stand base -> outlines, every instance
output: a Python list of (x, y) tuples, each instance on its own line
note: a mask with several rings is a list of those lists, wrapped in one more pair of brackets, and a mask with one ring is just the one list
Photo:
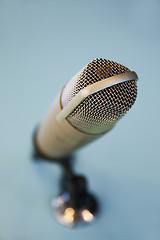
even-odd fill
[(63, 225), (70, 228), (78, 226), (82, 226), (94, 223), (96, 219), (96, 217), (98, 210), (98, 205), (96, 200), (94, 196), (88, 192), (86, 177), (78, 175), (73, 171), (73, 156), (67, 156), (60, 160), (54, 159), (44, 155), (38, 148), (36, 144), (36, 137), (37, 128), (34, 133), (33, 140), (34, 147), (33, 158), (35, 160), (49, 161), (57, 164), (61, 167), (62, 171), (62, 175), (60, 185), (60, 194), (58, 198), (53, 199), (51, 204), (53, 208), (55, 217), (58, 222)]
[(67, 227), (71, 228), (79, 226), (83, 226), (87, 225), (92, 224), (96, 221), (97, 209), (97, 203), (95, 198), (91, 195), (87, 195), (84, 200), (85, 200), (81, 207), (76, 206), (76, 203), (74, 204), (69, 194), (70, 193), (65, 192), (57, 198), (53, 199), (52, 203), (51, 201), (51, 205), (53, 208), (55, 217), (58, 222), (63, 225)]

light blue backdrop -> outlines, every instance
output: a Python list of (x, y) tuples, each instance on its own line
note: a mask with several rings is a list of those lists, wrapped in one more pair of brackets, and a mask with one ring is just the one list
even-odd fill
[[(160, 60), (160, 0), (144, 0), (124, 1), (112, 0), (108, 1), (102, 0), (84, 0), (78, 1), (68, 0), (58, 0), (54, 1), (44, 0), (37, 1), (13, 0), (0, 0), (0, 107), (1, 111), (0, 118), (0, 240), (50, 240), (54, 239), (59, 240), (63, 239), (78, 240), (82, 239), (133, 240), (160, 240), (160, 138), (159, 134), (160, 110), (160, 82), (159, 78)], [(50, 205), (50, 200), (58, 194), (58, 183), (60, 171), (57, 165), (46, 163), (34, 163), (31, 158), (32, 146), (31, 137), (36, 124), (40, 122), (53, 99), (62, 87), (71, 77), (91, 60), (98, 57), (113, 60), (125, 65), (138, 73), (139, 78), (138, 87), (138, 97), (136, 103), (130, 111), (117, 125), (112, 131), (90, 145), (78, 151), (77, 156), (76, 171), (88, 176), (91, 191), (98, 195), (101, 206), (101, 214), (98, 220), (94, 225), (79, 229), (67, 229), (59, 225), (52, 216)]]

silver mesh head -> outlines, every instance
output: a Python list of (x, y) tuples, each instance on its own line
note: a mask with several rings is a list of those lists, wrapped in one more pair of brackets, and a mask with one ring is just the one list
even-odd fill
[[(80, 104), (74, 110), (68, 117), (67, 120), (76, 128), (86, 133), (97, 134), (105, 132), (112, 128), (116, 121), (122, 117), (131, 107), (134, 103), (136, 99), (137, 93), (137, 85), (135, 80), (130, 80), (99, 91), (89, 96)], [(92, 61), (68, 82), (63, 91), (61, 102), (63, 107), (67, 105), (78, 92), (87, 86), (106, 78), (126, 72), (130, 70), (126, 67), (122, 65), (115, 62), (100, 58)]]

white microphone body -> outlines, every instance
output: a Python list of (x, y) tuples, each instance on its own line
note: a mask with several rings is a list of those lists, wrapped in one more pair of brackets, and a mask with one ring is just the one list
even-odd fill
[[(89, 134), (82, 132), (74, 127), (66, 120), (65, 120), (61, 123), (59, 123), (56, 119), (57, 114), (62, 110), (60, 98), (61, 94), (59, 94), (54, 101), (52, 105), (44, 119), (42, 123), (37, 130), (35, 138), (35, 141), (36, 147), (40, 153), (44, 156), (48, 158), (52, 158), (58, 160), (70, 155), (71, 154), (77, 149), (90, 142), (102, 135), (104, 133), (98, 134)], [(112, 126), (110, 126), (108, 130), (110, 130)]]
[[(131, 107), (135, 100), (135, 94), (137, 93), (132, 94), (133, 90), (133, 85), (131, 91), (128, 96), (128, 81), (131, 80), (135, 82), (137, 75), (123, 66), (109, 60), (97, 59), (90, 63), (79, 73), (71, 79), (57, 96), (45, 117), (35, 133), (34, 142), (37, 151), (44, 157), (56, 160), (60, 160), (72, 154), (75, 150), (97, 138), (112, 129), (119, 118)], [(90, 80), (84, 80), (88, 83), (81, 89), (79, 88), (85, 78)], [(127, 94), (127, 99), (125, 105), (121, 101)], [(126, 81), (125, 86), (127, 86), (127, 91), (124, 87), (124, 92), (121, 84)], [(120, 101), (116, 99), (119, 94), (123, 94), (123, 96), (120, 95)], [(107, 65), (111, 68), (111, 70), (105, 70)], [(112, 75), (107, 72), (112, 70)], [(93, 79), (93, 83), (88, 82)], [(115, 75), (115, 66), (117, 72)], [(93, 78), (99, 79), (97, 81)], [(131, 100), (129, 99), (131, 94)], [(102, 62), (104, 66), (102, 67)], [(117, 103), (119, 104), (117, 108)], [(102, 104), (102, 109), (100, 108)], [(128, 107), (126, 108), (127, 103)], [(111, 98), (113, 98), (113, 102)]]

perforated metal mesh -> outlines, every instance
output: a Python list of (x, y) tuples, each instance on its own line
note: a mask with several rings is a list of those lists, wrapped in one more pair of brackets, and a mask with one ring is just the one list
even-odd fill
[[(134, 103), (137, 95), (137, 88), (136, 81), (132, 80), (126, 82), (118, 84), (100, 91), (89, 96), (68, 116), (67, 120), (75, 127), (80, 130), (84, 132), (93, 134), (102, 133), (109, 130), (114, 125), (116, 121), (124, 115), (131, 107)], [(115, 62), (104, 59), (95, 59), (88, 64), (84, 69), (70, 80), (64, 89), (62, 96), (61, 102), (63, 107), (67, 105), (77, 93), (85, 87), (106, 78), (126, 72), (130, 70), (124, 66)]]

